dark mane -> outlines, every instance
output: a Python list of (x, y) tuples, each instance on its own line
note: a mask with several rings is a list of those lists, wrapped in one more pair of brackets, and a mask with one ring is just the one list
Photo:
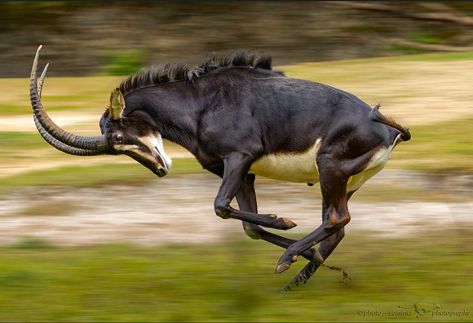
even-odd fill
[[(272, 57), (264, 55), (257, 55), (251, 51), (236, 51), (224, 56), (213, 54), (205, 58), (201, 64), (196, 67), (191, 67), (185, 64), (169, 64), (162, 66), (153, 66), (127, 78), (120, 83), (119, 88), (123, 95), (124, 95), (134, 90), (163, 83), (182, 80), (191, 81), (209, 72), (222, 67), (245, 67), (258, 68), (266, 70), (272, 70)], [(274, 72), (282, 75), (282, 72)]]

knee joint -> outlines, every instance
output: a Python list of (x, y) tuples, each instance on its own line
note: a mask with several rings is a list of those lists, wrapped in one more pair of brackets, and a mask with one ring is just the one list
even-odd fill
[(228, 213), (228, 211), (226, 207), (222, 206), (217, 206), (216, 205), (215, 210), (216, 215), (220, 217), (221, 218), (225, 219), (229, 218)]
[(350, 214), (347, 212), (339, 213), (335, 210), (331, 211), (326, 225), (327, 229), (333, 229), (337, 230), (344, 227), (344, 226), (350, 222), (351, 218)]
[(226, 219), (230, 217), (229, 212), (230, 211), (228, 206), (229, 204), (230, 203), (226, 203), (219, 200), (216, 200), (214, 204), (214, 208), (216, 215), (224, 219)]

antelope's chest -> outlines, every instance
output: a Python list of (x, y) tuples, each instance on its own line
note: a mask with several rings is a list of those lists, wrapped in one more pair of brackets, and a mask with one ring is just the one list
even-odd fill
[(316, 163), (316, 156), (320, 146), (321, 141), (319, 138), (308, 150), (298, 153), (279, 153), (266, 155), (260, 158), (253, 163), (250, 169), (250, 173), (274, 179), (292, 182), (313, 183), (318, 182), (319, 176)]

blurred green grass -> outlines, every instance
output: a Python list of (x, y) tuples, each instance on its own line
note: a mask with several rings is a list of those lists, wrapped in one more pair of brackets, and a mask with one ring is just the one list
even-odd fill
[(411, 141), (397, 146), (391, 158), (389, 167), (407, 168), (417, 170), (428, 171), (432, 172), (439, 171), (456, 171), (473, 172), (473, 117), (467, 117), (462, 119), (432, 124), (411, 127), (412, 138)]
[(30, 132), (9, 131), (0, 132), (0, 156), (5, 157), (9, 154), (13, 153), (16, 151), (21, 151), (34, 149), (41, 145), (44, 141), (38, 133)]
[[(175, 244), (156, 247), (142, 247), (131, 245), (110, 245), (79, 247), (55, 247), (40, 239), (28, 238), (12, 246), (0, 248), (0, 321), (273, 321), (433, 321), (471, 321), (472, 302), (470, 302), (473, 283), (469, 277), (473, 269), (473, 248), (472, 231), (451, 227), (448, 236), (442, 231), (396, 239), (376, 239), (367, 233), (349, 234), (326, 263), (343, 267), (349, 273), (351, 280), (346, 284), (342, 283), (340, 273), (321, 268), (308, 284), (289, 293), (279, 293), (278, 289), (284, 285), (306, 261), (299, 260), (286, 274), (278, 275), (273, 274), (275, 263), (283, 250), (260, 241), (238, 240), (228, 237), (226, 242), (209, 244)], [(441, 310), (470, 311), (470, 317), (433, 317), (429, 312), (417, 318), (413, 306), (420, 303), (425, 308), (439, 305)], [(399, 311), (401, 307), (411, 312), (409, 317), (362, 316), (362, 310)]]
[(441, 61), (445, 61), (468, 60), (473, 60), (473, 52), (471, 51), (465, 51), (467, 52), (445, 53), (431, 53), (418, 55), (414, 55), (404, 56), (408, 59), (415, 61), (432, 61), (436, 62)]
[[(96, 113), (98, 119), (108, 103), (110, 91), (117, 86), (123, 77), (107, 76), (92, 76), (90, 77), (46, 77), (43, 92), (43, 101), (47, 110), (53, 112), (62, 111), (85, 112)], [(0, 116), (28, 115), (32, 113), (28, 92), (29, 86), (29, 79), (23, 78), (0, 78), (0, 86), (2, 89), (2, 95), (0, 98)]]
[[(16, 188), (28, 186), (52, 186), (75, 187), (96, 187), (117, 184), (125, 185), (140, 184), (154, 180), (158, 180), (158, 177), (138, 163), (116, 164), (101, 163), (87, 166), (64, 166), (22, 173), (3, 178), (0, 182), (0, 194), (5, 193)], [(172, 174), (178, 175), (201, 172), (202, 168), (196, 160), (192, 159), (176, 159), (173, 163)]]
[[(389, 72), (394, 64), (422, 62), (444, 62), (467, 61), (473, 60), (473, 52), (459, 52), (457, 53), (432, 53), (361, 59), (352, 59), (336, 61), (295, 64), (281, 67), (288, 76), (301, 78), (339, 86), (346, 89), (347, 84), (362, 84), (372, 81), (376, 81), (379, 88), (387, 78), (403, 82), (407, 72), (394, 71), (395, 73)], [(107, 105), (110, 91), (118, 85), (125, 76), (90, 76), (86, 77), (46, 77), (43, 102), (49, 111), (77, 111), (93, 113), (100, 110)], [(0, 86), (3, 91), (0, 100), (0, 116), (32, 114), (28, 97), (29, 79), (6, 78), (0, 80)], [(137, 68), (115, 68), (113, 63), (109, 74), (116, 75), (120, 74), (125, 75)], [(120, 60), (127, 59), (133, 67), (136, 62), (128, 57), (128, 53), (124, 52), (123, 57), (117, 56)], [(403, 93), (403, 97), (409, 97), (410, 93)], [(418, 73), (414, 68), (409, 73)], [(399, 93), (390, 93), (395, 96)], [(355, 94), (360, 95), (359, 90)]]

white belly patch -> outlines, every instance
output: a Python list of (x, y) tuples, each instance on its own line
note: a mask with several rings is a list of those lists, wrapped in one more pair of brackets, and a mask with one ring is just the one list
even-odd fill
[[(254, 162), (250, 169), (250, 173), (274, 179), (292, 182), (311, 183), (313, 184), (319, 182), (319, 174), (316, 162), (316, 157), (322, 141), (320, 137), (307, 151), (301, 153), (283, 154), (272, 154), (264, 156)], [(380, 148), (373, 156), (364, 170), (357, 174), (350, 177), (347, 184), (347, 193), (358, 189), (370, 178), (383, 169), (388, 160), (395, 145), (399, 139), (400, 134), (391, 146)]]
[(321, 138), (319, 138), (309, 149), (301, 153), (279, 154), (274, 154), (266, 155), (260, 158), (253, 163), (250, 169), (250, 173), (274, 179), (292, 182), (313, 183), (318, 182), (319, 178), (316, 162), (316, 156), (321, 144)]

